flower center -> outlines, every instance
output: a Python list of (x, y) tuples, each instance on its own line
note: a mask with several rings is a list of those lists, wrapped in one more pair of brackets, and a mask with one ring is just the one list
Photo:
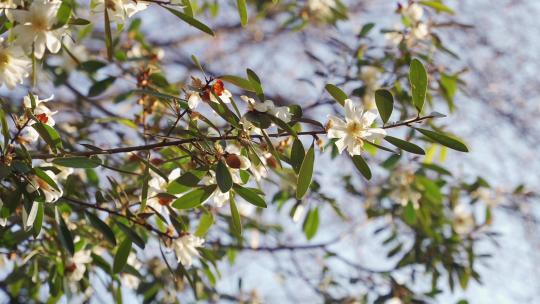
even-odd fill
[(47, 114), (44, 113), (36, 115), (36, 118), (42, 123), (47, 123), (49, 118), (48, 118)]
[(172, 200), (173, 199), (167, 198), (159, 198), (158, 201), (160, 205), (165, 206), (169, 205)]
[(35, 16), (32, 21), (32, 29), (33, 27), (34, 31), (39, 32), (47, 31), (49, 30), (49, 26), (48, 21), (45, 17), (41, 16)]
[(363, 129), (362, 125), (358, 122), (357, 121), (353, 121), (349, 123), (348, 122), (347, 128), (347, 132), (351, 134), (355, 134), (363, 130)]
[(1, 53), (0, 51), (0, 68), (2, 68), (8, 65), (10, 61), (10, 56), (4, 53)]

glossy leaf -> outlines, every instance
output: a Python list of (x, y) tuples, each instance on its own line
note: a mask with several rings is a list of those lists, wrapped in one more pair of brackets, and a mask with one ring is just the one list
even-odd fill
[(417, 59), (413, 59), (410, 66), (409, 79), (412, 90), (412, 98), (414, 106), (417, 108), (418, 112), (421, 112), (425, 101), (427, 91), (428, 83), (428, 77), (427, 72), (423, 64)]
[(317, 207), (311, 210), (310, 210), (305, 219), (303, 224), (303, 228), (304, 234), (305, 234), (307, 239), (310, 240), (314, 237), (317, 232), (319, 225), (319, 212)]
[(113, 273), (118, 273), (122, 271), (125, 266), (126, 266), (128, 257), (132, 247), (132, 243), (130, 239), (126, 238), (120, 245), (114, 257), (113, 264)]
[(308, 190), (311, 184), (313, 176), (314, 164), (315, 156), (314, 147), (313, 143), (305, 156), (299, 171), (297, 182), (296, 198), (300, 200), (304, 197)]
[(421, 155), (425, 155), (425, 151), (420, 147), (410, 142), (394, 137), (390, 136), (387, 136), (383, 138), (391, 144), (399, 148), (408, 152)]
[(236, 193), (245, 200), (249, 203), (261, 208), (267, 208), (267, 206), (265, 200), (252, 190), (248, 188), (245, 188), (237, 184), (236, 183), (233, 187), (235, 193)]
[(179, 209), (189, 209), (197, 207), (204, 203), (216, 189), (216, 185), (212, 185), (201, 188), (196, 189), (184, 195), (173, 202), (172, 207)]
[(332, 84), (327, 84), (325, 87), (326, 91), (341, 105), (344, 106), (344, 101), (348, 98), (347, 94), (342, 91), (341, 89), (336, 86)]
[(95, 168), (101, 165), (101, 160), (97, 157), (66, 157), (64, 158), (58, 158), (53, 160), (52, 162), (53, 164), (65, 167), (76, 168)]
[(163, 7), (183, 21), (196, 28), (214, 37), (214, 33), (211, 28), (208, 27), (208, 26), (187, 14), (181, 12), (168, 7), (163, 6)]
[(219, 161), (216, 167), (216, 178), (217, 184), (221, 192), (224, 193), (228, 192), (232, 187), (233, 186), (233, 182), (231, 174), (227, 166), (224, 162), (220, 161)]
[(240, 16), (241, 24), (242, 26), (246, 26), (248, 22), (248, 18), (247, 5), (246, 0), (237, 0), (237, 4), (239, 16)]
[(375, 92), (375, 97), (376, 105), (382, 120), (385, 124), (388, 121), (392, 113), (393, 109), (393, 102), (394, 104), (393, 96), (390, 91), (384, 89), (380, 89)]
[(366, 162), (363, 158), (363, 157), (359, 155), (354, 155), (356, 156), (352, 156), (352, 159), (353, 163), (360, 173), (368, 180), (370, 180), (372, 176), (371, 170)]
[(116, 238), (114, 233), (110, 227), (97, 216), (89, 212), (85, 212), (86, 216), (93, 227), (100, 232), (111, 245), (116, 246)]
[(447, 147), (458, 151), (465, 152), (469, 152), (469, 151), (466, 145), (460, 141), (447, 135), (437, 132), (425, 129), (417, 128), (414, 129), (420, 132), (427, 137), (440, 144)]

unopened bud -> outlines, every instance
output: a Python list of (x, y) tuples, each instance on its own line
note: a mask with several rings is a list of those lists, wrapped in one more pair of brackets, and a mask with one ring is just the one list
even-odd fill
[(237, 169), (241, 168), (242, 164), (242, 162), (239, 156), (235, 154), (228, 154), (226, 157), (226, 161), (227, 165), (231, 168)]

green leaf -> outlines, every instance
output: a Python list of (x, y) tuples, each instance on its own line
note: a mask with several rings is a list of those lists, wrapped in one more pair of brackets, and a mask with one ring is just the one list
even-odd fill
[(97, 216), (91, 213), (87, 212), (85, 212), (85, 214), (89, 221), (92, 226), (102, 234), (105, 238), (111, 245), (116, 246), (116, 240), (115, 235), (111, 228)]
[(245, 200), (250, 203), (258, 207), (263, 208), (267, 208), (267, 206), (264, 199), (257, 194), (252, 190), (248, 188), (245, 188), (237, 184), (236, 183), (233, 187), (234, 191), (239, 195)]
[(247, 5), (246, 0), (237, 0), (237, 2), (238, 10), (242, 26), (246, 26), (248, 22), (248, 18)]
[(50, 126), (46, 124), (40, 123), (42, 122), (37, 122), (32, 125), (33, 128), (37, 131), (40, 136), (49, 146), (53, 152), (57, 152), (57, 148), (61, 148), (62, 144), (59, 133), (53, 128)]
[(393, 96), (390, 91), (384, 89), (380, 89), (375, 92), (375, 99), (377, 108), (384, 123), (386, 123), (389, 119), (392, 113), (393, 109), (393, 102), (394, 104)]
[(113, 261), (113, 273), (115, 274), (121, 272), (127, 263), (127, 260), (130, 252), (132, 248), (132, 243), (130, 239), (126, 238), (120, 245), (117, 251)]
[(413, 204), (410, 200), (405, 207), (403, 213), (404, 211), (403, 215), (405, 222), (410, 225), (414, 225), (416, 222), (416, 212), (414, 208)]
[(1, 102), (0, 104), (0, 123), (2, 130), (2, 135), (4, 138), (4, 147), (6, 147), (9, 143), (9, 141), (11, 138), (9, 131), (9, 127), (8, 123), (6, 119), (6, 115), (4, 111), (1, 106)]
[(33, 233), (34, 239), (38, 237), (41, 231), (43, 222), (44, 212), (44, 207), (42, 202), (34, 202), (34, 204), (38, 204), (37, 206), (37, 210), (35, 219), (33, 225)]
[(36, 167), (37, 168), (33, 168), (33, 170), (34, 174), (44, 181), (49, 185), (55, 189), (59, 191), (60, 190), (58, 186), (54, 180), (41, 169)]
[(202, 177), (206, 174), (206, 171), (191, 171), (183, 174), (175, 180), (170, 182), (167, 188), (167, 193), (172, 194), (177, 194), (185, 192), (192, 188), (197, 186)]
[(315, 155), (314, 150), (314, 145), (312, 144), (305, 157), (300, 168), (298, 176), (297, 183), (296, 198), (300, 200), (304, 197), (308, 190), (311, 184), (313, 175)]
[(115, 81), (117, 77), (109, 77), (95, 83), (91, 86), (89, 90), (88, 97), (94, 97), (100, 95), (106, 91)]
[(101, 165), (101, 160), (97, 157), (66, 157), (64, 158), (58, 158), (53, 160), (52, 162), (53, 164), (65, 167), (76, 168), (95, 168)]
[(304, 234), (305, 234), (307, 239), (310, 240), (314, 237), (318, 229), (319, 223), (319, 214), (318, 207), (315, 208), (310, 210), (305, 219), (303, 224), (303, 228)]
[(368, 180), (370, 180), (372, 176), (371, 170), (365, 160), (360, 155), (356, 155), (352, 157), (352, 159), (353, 163), (360, 173)]
[(201, 216), (198, 227), (194, 234), (199, 237), (204, 237), (214, 222), (214, 218), (211, 212), (205, 211)]
[(455, 13), (453, 9), (452, 9), (440, 2), (436, 1), (419, 1), (418, 3), (425, 6), (430, 7), (440, 12), (445, 12), (450, 14), (454, 14)]
[(57, 23), (55, 24), (54, 28), (59, 28), (65, 25), (68, 21), (70, 17), (72, 8), (71, 9), (70, 1), (63, 0), (57, 12), (56, 19), (57, 19)]
[(241, 218), (235, 202), (234, 198), (231, 194), (230, 197), (230, 209), (232, 221), (232, 226), (231, 226), (233, 231), (237, 236), (241, 236), (242, 232), (242, 229)]
[(228, 82), (234, 85), (247, 91), (255, 92), (252, 85), (251, 81), (248, 80), (238, 76), (230, 75), (223, 75), (218, 77), (218, 79), (220, 79), (223, 81)]
[(78, 67), (83, 70), (91, 74), (96, 72), (102, 68), (106, 67), (108, 63), (97, 60), (87, 60), (89, 61), (82, 62)]
[(250, 81), (252, 86), (254, 90), (261, 102), (265, 100), (264, 94), (260, 78), (258, 76), (253, 70), (249, 69), (246, 70), (248, 78), (249, 82)]
[(211, 28), (208, 27), (208, 26), (192, 17), (187, 14), (181, 12), (168, 7), (162, 6), (163, 7), (183, 21), (196, 28), (214, 37), (214, 33)]
[(204, 203), (216, 189), (216, 185), (207, 186), (202, 188), (196, 189), (184, 195), (173, 202), (172, 207), (179, 209), (189, 209), (197, 207)]
[(140, 236), (131, 228), (120, 222), (115, 222), (118, 226), (127, 237), (140, 248), (143, 249), (145, 248), (145, 243), (144, 239)]
[[(146, 208), (148, 197), (149, 184), (150, 176), (150, 163), (147, 158), (145, 162), (145, 168), (143, 177), (142, 181), (141, 202), (140, 209), (139, 207), (139, 212), (144, 212)], [(148, 157), (150, 156), (148, 153)]]
[(449, 136), (444, 134), (429, 130), (425, 129), (417, 128), (413, 129), (417, 130), (427, 137), (440, 144), (447, 147), (458, 151), (465, 152), (469, 152), (469, 151), (466, 145), (460, 141)]
[(59, 236), (61, 244), (66, 248), (71, 255), (73, 255), (75, 251), (75, 249), (72, 235), (62, 217), (59, 217)]
[(109, 15), (107, 9), (105, 9), (104, 12), (104, 21), (105, 37), (105, 41), (108, 61), (112, 61), (113, 55), (114, 54), (113, 47), (113, 42), (111, 28)]
[(224, 193), (228, 192), (232, 187), (233, 186), (233, 182), (231, 174), (227, 166), (221, 161), (219, 161), (216, 167), (216, 178), (217, 184), (221, 192)]
[(304, 147), (302, 143), (299, 139), (295, 139), (292, 146), (291, 151), (290, 163), (296, 173), (298, 174), (305, 156), (305, 151)]
[(349, 98), (348, 97), (341, 89), (336, 86), (332, 84), (327, 84), (325, 87), (326, 91), (341, 105), (344, 106), (344, 101)]
[(258, 128), (262, 129), (266, 129), (270, 127), (272, 122), (271, 115), (265, 114), (267, 113), (262, 113), (254, 111), (248, 111), (244, 116), (248, 121)]
[(383, 138), (391, 144), (399, 148), (408, 152), (421, 155), (425, 155), (425, 151), (423, 149), (416, 145), (407, 141), (397, 138), (391, 136), (387, 136)]
[(417, 108), (418, 112), (421, 112), (425, 101), (427, 91), (428, 83), (428, 76), (425, 68), (423, 64), (417, 59), (413, 59), (410, 66), (409, 79), (412, 90), (412, 97), (414, 106)]

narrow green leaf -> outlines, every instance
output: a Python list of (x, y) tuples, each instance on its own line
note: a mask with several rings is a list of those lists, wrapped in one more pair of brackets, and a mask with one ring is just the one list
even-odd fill
[(416, 222), (416, 212), (414, 208), (413, 204), (410, 200), (405, 207), (403, 211), (404, 212), (403, 215), (405, 222), (410, 225), (414, 225)]
[(436, 1), (419, 1), (418, 3), (428, 7), (430, 7), (440, 12), (445, 12), (450, 14), (454, 14), (455, 13), (454, 10), (440, 2)]
[(234, 199), (233, 195), (230, 195), (230, 209), (232, 221), (232, 229), (236, 236), (241, 236), (242, 232), (242, 229), (241, 218)]
[(427, 137), (440, 144), (447, 147), (458, 151), (465, 152), (469, 152), (469, 151), (466, 145), (460, 141), (449, 136), (444, 134), (429, 130), (425, 129), (417, 128), (413, 129), (417, 130)]
[(53, 152), (56, 152), (58, 148), (62, 147), (62, 143), (59, 134), (55, 129), (48, 125), (40, 122), (35, 122), (32, 126), (38, 133), (43, 140), (47, 143)]
[(199, 237), (204, 237), (210, 228), (214, 223), (214, 218), (211, 212), (206, 211), (201, 215), (198, 227), (194, 234)]
[(418, 112), (421, 112), (425, 101), (427, 91), (428, 83), (428, 77), (427, 72), (423, 64), (417, 59), (413, 59), (410, 66), (409, 79), (412, 90), (412, 97), (414, 106), (417, 108)]
[(66, 248), (71, 255), (73, 255), (75, 250), (73, 239), (72, 235), (62, 217), (59, 217), (59, 236), (61, 244)]
[(246, 0), (237, 0), (237, 2), (238, 10), (242, 26), (246, 26), (248, 22), (248, 18), (247, 5)]
[(261, 81), (257, 74), (252, 70), (251, 69), (247, 69), (247, 74), (249, 82), (250, 81), (252, 86), (254, 90), (261, 102), (265, 100), (264, 93)]
[(407, 141), (397, 138), (390, 136), (386, 136), (384, 139), (391, 144), (399, 148), (408, 152), (416, 154), (425, 155), (425, 151), (423, 149), (416, 145)]
[(66, 157), (64, 158), (58, 158), (53, 160), (52, 162), (53, 164), (65, 167), (76, 168), (95, 168), (101, 165), (101, 160), (97, 157)]
[(311, 184), (313, 175), (315, 155), (313, 143), (305, 156), (299, 171), (297, 183), (296, 198), (300, 200), (304, 197), (308, 190)]
[(145, 168), (142, 181), (141, 202), (140, 209), (139, 207), (139, 212), (144, 212), (146, 208), (148, 197), (149, 184), (150, 176), (150, 165), (149, 158), (150, 154), (148, 154), (148, 158), (146, 160), (145, 164)]
[(208, 27), (208, 26), (187, 14), (181, 12), (168, 7), (162, 6), (163, 7), (183, 21), (196, 28), (214, 37), (214, 33), (211, 28)]
[(115, 222), (118, 226), (127, 237), (140, 248), (143, 249), (145, 248), (145, 243), (144, 239), (140, 236), (131, 228), (120, 222)]
[(68, 21), (70, 17), (72, 9), (71, 6), (70, 1), (63, 0), (57, 12), (56, 19), (57, 23), (54, 26), (54, 28), (59, 28), (65, 25)]
[(314, 237), (318, 229), (319, 223), (319, 214), (318, 207), (315, 208), (311, 210), (310, 210), (305, 219), (303, 224), (303, 228), (304, 234), (305, 234), (307, 239), (310, 240)]
[(341, 89), (336, 86), (332, 84), (327, 84), (325, 87), (326, 91), (341, 105), (344, 106), (344, 102), (348, 97)]
[(105, 238), (111, 245), (116, 246), (116, 240), (115, 235), (111, 228), (97, 216), (89, 212), (85, 212), (85, 214), (89, 221), (92, 226), (102, 234)]
[(197, 207), (204, 203), (216, 189), (216, 185), (207, 186), (202, 188), (196, 189), (184, 195), (173, 202), (172, 207), (179, 209), (189, 209)]
[(105, 9), (104, 12), (104, 21), (105, 37), (105, 41), (108, 61), (112, 61), (114, 52), (113, 49), (113, 42), (111, 28), (109, 15), (107, 9)]
[(90, 88), (88, 93), (88, 97), (94, 97), (100, 95), (106, 91), (115, 81), (117, 77), (109, 77), (94, 83)]
[(115, 274), (121, 272), (126, 265), (129, 254), (132, 248), (132, 243), (130, 239), (126, 238), (120, 245), (117, 251), (113, 261), (113, 273)]
[(390, 91), (384, 89), (380, 89), (375, 92), (375, 99), (377, 108), (384, 123), (386, 123), (389, 119), (392, 113), (393, 109), (393, 102), (394, 104), (393, 96)]
[(258, 207), (263, 208), (267, 208), (266, 201), (252, 190), (248, 188), (245, 188), (237, 184), (236, 183), (233, 187), (234, 191), (239, 195), (245, 200), (250, 203)]
[(34, 238), (37, 238), (39, 235), (41, 231), (43, 222), (44, 212), (44, 207), (42, 202), (35, 202), (33, 203), (38, 204), (37, 207), (38, 208), (37, 211), (35, 219), (33, 225), (33, 234)]
[(231, 174), (227, 166), (221, 161), (219, 161), (216, 167), (216, 178), (217, 184), (221, 192), (224, 193), (228, 192), (232, 187), (233, 186), (233, 182)]
[(230, 75), (223, 75), (218, 77), (218, 79), (222, 79), (221, 80), (232, 84), (247, 91), (255, 92), (255, 91), (252, 85), (251, 81), (248, 80), (238, 76)]
[(368, 180), (370, 180), (372, 176), (371, 170), (366, 162), (363, 158), (363, 157), (359, 155), (356, 155), (352, 157), (352, 159), (353, 163), (360, 173)]
[(292, 146), (290, 159), (291, 165), (296, 173), (298, 174), (305, 156), (305, 151), (304, 147), (302, 143), (299, 139), (295, 139)]

